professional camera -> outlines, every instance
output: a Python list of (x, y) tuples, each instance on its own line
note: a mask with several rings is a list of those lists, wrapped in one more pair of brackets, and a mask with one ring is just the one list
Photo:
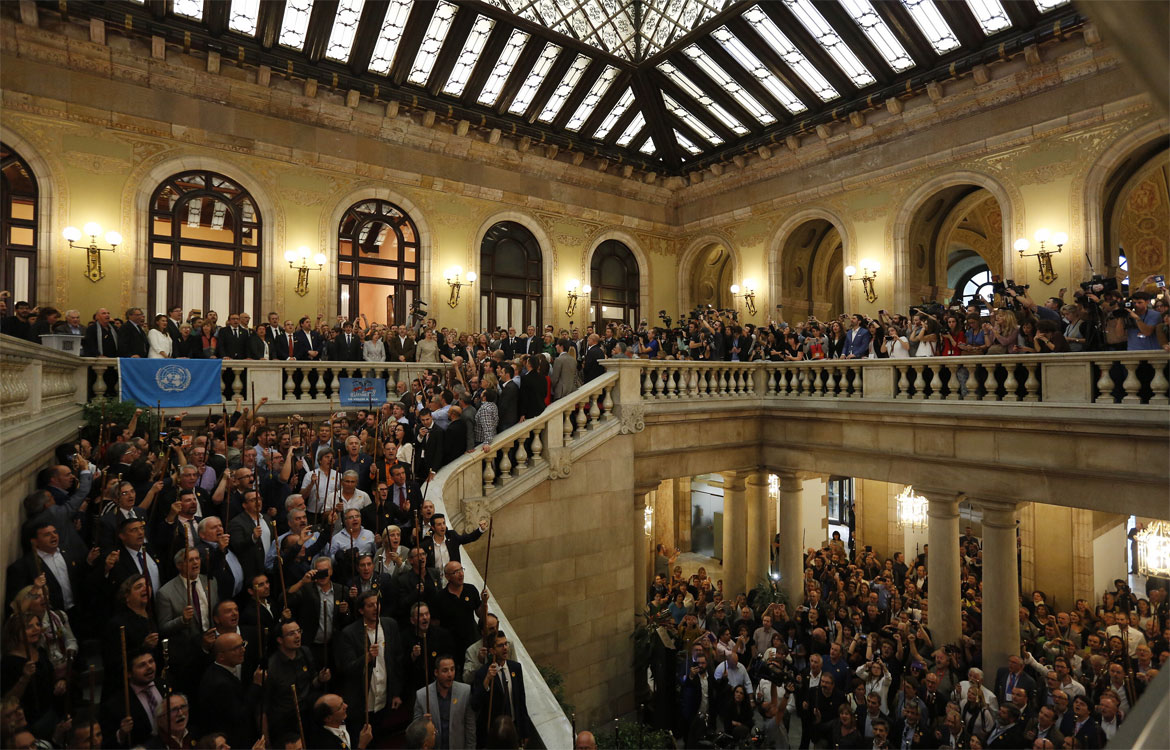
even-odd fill
[(657, 312), (660, 319), (664, 324), (667, 329), (671, 328), (672, 318), (666, 314), (666, 312), (664, 309)]
[(994, 293), (1006, 297), (1009, 290), (1017, 295), (1024, 295), (1031, 285), (1018, 285), (1010, 278), (1005, 281), (999, 281), (993, 280), (992, 288)]
[(419, 300), (415, 300), (411, 303), (410, 310), (410, 315), (413, 320), (422, 320), (427, 317), (426, 302)]
[(1094, 274), (1089, 281), (1081, 282), (1079, 286), (1085, 293), (1089, 294), (1100, 295), (1112, 291), (1119, 291), (1119, 283), (1117, 279), (1113, 277), (1107, 278), (1099, 274)]

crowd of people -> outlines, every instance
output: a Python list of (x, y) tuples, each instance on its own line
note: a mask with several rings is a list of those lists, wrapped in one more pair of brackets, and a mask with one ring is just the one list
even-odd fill
[(1170, 656), (1170, 609), (1167, 602), (1167, 580), (1149, 579), (1146, 597), (1137, 597), (1122, 579), (1095, 604), (1085, 600), (1058, 604), (1040, 590), (1021, 598), (1019, 613), (1020, 648), (1006, 666), (985, 674), (982, 659), (982, 543), (968, 526), (960, 540), (963, 635), (958, 643), (940, 643), (932, 636), (928, 615), (928, 549), (910, 561), (900, 551), (883, 560), (867, 547), (851, 555), (838, 536), (805, 554), (803, 601), (790, 602), (766, 585), (749, 592), (726, 590), (702, 568), (687, 578), (660, 544), (642, 626), (652, 633), (647, 681), (651, 720), (688, 747), (748, 744), (772, 748), (1104, 748)]

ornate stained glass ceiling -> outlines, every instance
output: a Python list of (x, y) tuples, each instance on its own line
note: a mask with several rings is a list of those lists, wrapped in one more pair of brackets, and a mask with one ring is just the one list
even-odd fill
[[(887, 99), (963, 73), (978, 63), (1022, 53), (1024, 47), (1082, 21), (1069, 0), (107, 0), (70, 0), (69, 6), (135, 33), (167, 36), (183, 44), (225, 51), (229, 57), (299, 78), (311, 78), (376, 99), (395, 98), (463, 120), (578, 151), (635, 163), (664, 174), (681, 174), (709, 162), (738, 155), (852, 112), (879, 106)], [(59, 7), (57, 0), (38, 0), (41, 7)]]

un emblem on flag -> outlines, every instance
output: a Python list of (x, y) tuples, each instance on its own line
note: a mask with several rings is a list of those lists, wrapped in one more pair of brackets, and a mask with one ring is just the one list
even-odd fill
[(191, 373), (188, 368), (178, 365), (171, 364), (162, 367), (156, 372), (155, 381), (159, 389), (166, 392), (176, 392), (186, 390), (191, 381)]

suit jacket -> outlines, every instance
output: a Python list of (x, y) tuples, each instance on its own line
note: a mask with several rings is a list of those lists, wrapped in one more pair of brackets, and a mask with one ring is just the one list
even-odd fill
[(248, 358), (248, 340), (251, 335), (243, 326), (238, 328), (238, 335), (231, 327), (222, 327), (217, 338), (217, 356), (221, 358), (242, 359)]
[(868, 329), (863, 327), (846, 331), (846, 341), (843, 354), (848, 355), (852, 355), (856, 358), (863, 358), (868, 356), (868, 351), (871, 340), (871, 335)]
[(397, 334), (392, 334), (386, 341), (388, 356), (388, 360), (392, 362), (399, 362), (399, 356), (404, 357), (406, 362), (411, 362), (415, 360), (416, 354), (416, 342), (410, 335), (406, 336), (404, 341), (400, 339)]
[(470, 427), (470, 423), (461, 416), (458, 420), (451, 421), (443, 434), (444, 441), (443, 448), (443, 465), (448, 464), (463, 455), (466, 449)]
[(519, 387), (512, 380), (508, 380), (501, 389), (497, 404), (499, 416), (497, 431), (501, 432), (519, 422)]
[(555, 359), (550, 373), (553, 385), (553, 399), (559, 399), (563, 398), (573, 391), (576, 372), (576, 360), (567, 352), (562, 352)]
[(181, 341), (181, 333), (179, 328), (179, 324), (168, 316), (167, 321), (167, 332), (173, 342), (177, 344)]
[(583, 378), (584, 382), (588, 382), (604, 374), (605, 370), (600, 361), (606, 357), (601, 345), (596, 345), (589, 348), (585, 354)]
[(233, 516), (227, 528), (230, 540), (229, 547), (235, 554), (243, 568), (245, 580), (245, 589), (252, 576), (264, 572), (265, 568), (265, 555), (262, 543), (254, 538), (253, 531), (256, 527), (256, 523), (245, 513), (239, 513)]
[[(318, 633), (321, 607), (321, 590), (315, 582), (310, 582), (289, 597), (289, 607), (303, 631), (302, 642), (306, 647), (313, 644)], [(330, 636), (343, 628), (350, 622), (348, 616), (341, 614), (335, 603), (332, 620), (329, 624)], [(335, 602), (346, 601), (345, 591), (338, 583), (332, 583), (332, 593)]]
[[(100, 708), (100, 723), (105, 741), (109, 747), (117, 747), (115, 738), (121, 721), (125, 716), (124, 694), (122, 690), (109, 690), (108, 696), (103, 690), (103, 698)], [(131, 685), (130, 696), (130, 715), (133, 720), (134, 725), (130, 735), (130, 743), (122, 747), (135, 747), (144, 745), (152, 735), (151, 720)], [(166, 697), (167, 687), (159, 677), (154, 683), (161, 697)], [(118, 666), (118, 684), (121, 685), (121, 670)]]
[(362, 346), (362, 342), (359, 336), (355, 334), (350, 334), (351, 342), (347, 345), (344, 333), (339, 333), (335, 339), (330, 343), (330, 359), (336, 361), (363, 361)]
[(527, 339), (525, 343), (525, 351), (530, 357), (540, 354), (544, 348), (544, 344), (543, 337), (539, 336), (534, 336)]
[[(187, 593), (184, 588), (184, 578), (176, 576), (162, 586), (156, 596), (155, 603), (160, 631), (165, 637), (181, 633), (195, 638), (203, 631), (194, 617), (189, 623), (184, 623), (182, 617), (184, 609), (187, 605)], [(208, 611), (203, 613), (210, 623), (212, 613), (219, 600), (217, 583), (201, 573), (197, 585), (208, 593)]]
[(118, 331), (117, 338), (117, 357), (130, 357), (137, 356), (141, 358), (147, 358), (149, 350), (146, 331), (127, 320)]
[(1005, 749), (1025, 748), (1029, 744), (1025, 738), (1022, 722), (1018, 721), (997, 735), (1000, 730), (998, 726), (988, 736), (988, 740), (985, 744), (986, 748)]
[[(477, 733), (485, 738), (492, 719), (501, 715), (511, 715), (519, 738), (522, 741), (532, 736), (532, 726), (527, 709), (521, 664), (508, 659), (505, 665), (508, 672), (508, 678), (512, 686), (512, 699), (510, 707), (501, 677), (497, 675), (494, 682), (494, 689), (490, 692), (482, 685), (487, 676), (490, 662), (477, 669), (472, 686), (472, 706), (476, 712)], [(489, 701), (491, 705), (491, 716), (488, 715)]]
[(297, 336), (295, 331), (293, 335), (293, 344), (290, 351), (287, 334), (283, 331), (271, 342), (270, 353), (272, 359), (285, 361), (291, 358), (299, 360), (303, 360), (308, 359), (308, 349), (305, 340)]
[(506, 360), (514, 360), (517, 355), (526, 351), (526, 337), (517, 337), (513, 339), (507, 338), (500, 342), (500, 347), (504, 353)]
[[(359, 730), (366, 710), (365, 669), (366, 635), (364, 622), (359, 619), (338, 632), (334, 640), (334, 650), (337, 669), (342, 678), (341, 693), (350, 707), (351, 725), (353, 719), (358, 719)], [(391, 699), (402, 695), (402, 646), (397, 623), (391, 617), (380, 617), (380, 623), (385, 639), (380, 645), (378, 659), (383, 661), (386, 674), (386, 688), (387, 706)], [(376, 664), (372, 659), (368, 665), (369, 675), (373, 673)]]
[[(479, 528), (463, 536), (452, 529), (447, 530), (445, 536), (445, 544), (451, 561), (461, 562), (460, 549), (461, 545), (473, 543), (485, 533)], [(423, 539), (422, 546), (427, 555), (427, 567), (435, 567), (435, 541), (433, 536), (428, 536)]]
[(521, 415), (528, 419), (532, 419), (539, 416), (545, 408), (545, 398), (547, 391), (547, 380), (535, 370), (530, 370), (521, 376), (520, 397), (519, 402)]
[[(307, 732), (308, 747), (321, 750), (340, 750), (344, 747), (340, 739), (334, 733), (327, 731), (323, 726), (313, 725)], [(357, 739), (351, 731), (350, 736), (351, 748), (356, 746)]]
[[(1010, 673), (1007, 667), (1001, 667), (997, 670), (994, 690), (997, 700), (1002, 704), (1011, 701), (1010, 691), (1005, 691)], [(1029, 698), (1029, 703), (1033, 702), (1036, 696), (1036, 690), (1037, 688), (1035, 680), (1024, 671), (1021, 672), (1017, 679), (1016, 686), (1022, 687), (1027, 691)]]
[(414, 475), (425, 479), (429, 471), (438, 471), (443, 464), (444, 431), (432, 422), (432, 427), (428, 429), (428, 433), (425, 439), (416, 440), (415, 446)]
[(267, 358), (265, 355), (265, 347), (266, 339), (252, 333), (246, 340), (246, 349), (247, 357), (254, 360), (269, 359), (273, 358), (272, 346), (269, 344)]
[[(1105, 738), (1095, 715), (1090, 715), (1081, 727), (1077, 730), (1075, 718), (1071, 733), (1076, 737), (1077, 747), (1086, 750), (1096, 750), (1105, 747)], [(988, 746), (990, 747), (1016, 747), (1005, 745)]]
[(112, 357), (118, 357), (118, 351), (115, 328), (111, 325), (103, 329), (95, 320), (89, 324), (85, 330), (82, 341), (82, 355), (88, 357), (95, 357), (99, 356), (97, 340), (100, 332), (103, 356)]
[[(64, 601), (61, 585), (50, 568), (42, 564), (38, 567), (38, 560), (34, 558), (35, 551), (20, 558), (7, 567), (6, 603), (11, 602), (19, 590), (32, 583), (40, 574), (44, 574), (49, 592), (49, 599), (52, 609), (64, 611)], [(62, 549), (61, 554), (65, 559), (69, 574), (71, 588), (75, 604), (82, 604), (85, 591), (83, 579), (89, 568), (84, 562), (73, 559)]]
[[(476, 715), (470, 704), (472, 691), (471, 685), (456, 681), (451, 686), (451, 707), (449, 719), (449, 735), (448, 748), (476, 748)], [(428, 693), (432, 707), (432, 714), (437, 715), (438, 711), (435, 707), (438, 703), (437, 683), (432, 681), (429, 685), (416, 691), (413, 720), (424, 716)], [(436, 732), (440, 730), (439, 722), (435, 721)], [(441, 743), (441, 739), (436, 736), (436, 747)]]
[(231, 747), (250, 748), (258, 736), (254, 709), (260, 699), (261, 688), (253, 682), (251, 674), (245, 672), (240, 680), (224, 667), (213, 664), (203, 672), (198, 689), (198, 702), (191, 701), (192, 721), (200, 734), (223, 731)]
[[(323, 346), (320, 334), (314, 331), (307, 332), (299, 328), (294, 333), (294, 340), (297, 359), (310, 360), (320, 360)], [(310, 351), (316, 351), (318, 355), (314, 356), (309, 354)]]
[[(925, 720), (921, 719), (913, 733), (910, 743), (911, 749), (927, 748), (935, 746), (933, 733)], [(902, 747), (902, 739), (907, 729), (905, 720), (898, 720), (890, 726), (888, 746), (893, 748)], [(1007, 745), (1001, 747), (1024, 748), (1023, 744)]]

